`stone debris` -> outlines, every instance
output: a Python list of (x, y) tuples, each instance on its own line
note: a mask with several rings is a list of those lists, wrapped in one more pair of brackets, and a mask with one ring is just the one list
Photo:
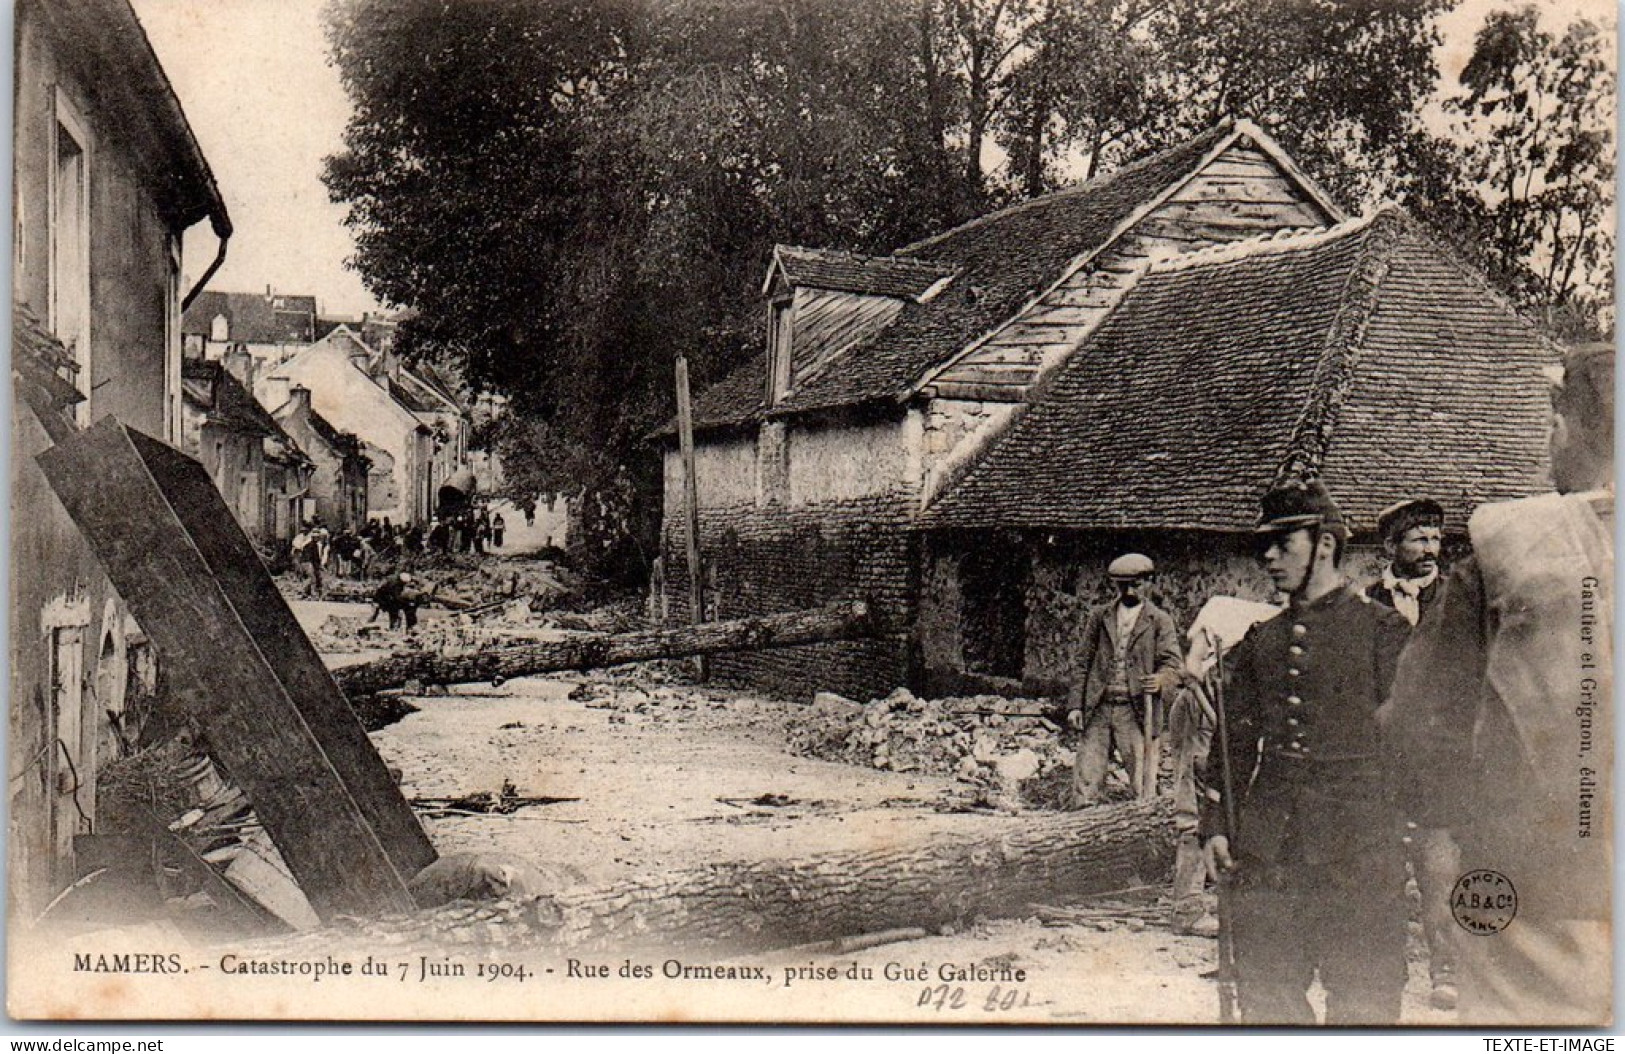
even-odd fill
[(1050, 704), (1045, 700), (983, 696), (922, 699), (901, 687), (885, 697), (863, 704), (829, 693), (819, 693), (812, 704), (791, 717), (787, 730), (790, 751), (799, 755), (869, 766), (877, 769), (955, 777), (966, 787), (957, 804), (1006, 810), (1064, 808), (1074, 756), (1062, 743), (1061, 728), (1047, 717)]

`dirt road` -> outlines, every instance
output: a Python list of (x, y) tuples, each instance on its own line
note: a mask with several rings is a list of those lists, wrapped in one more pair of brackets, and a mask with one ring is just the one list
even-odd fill
[[(610, 886), (627, 877), (721, 860), (767, 858), (929, 840), (935, 831), (998, 831), (1001, 816), (938, 811), (956, 784), (947, 778), (887, 772), (793, 756), (784, 745), (788, 705), (722, 689), (663, 684), (655, 674), (525, 678), (503, 684), (459, 686), (449, 695), (412, 699), (419, 711), (372, 735), (382, 755), (403, 772), (403, 788), (410, 797), (445, 798), (498, 789), (511, 781), (520, 795), (578, 799), (503, 814), (426, 818), (425, 827), (441, 853), (496, 850), (576, 873), (593, 886)], [(1010, 962), (1048, 976), (1085, 975), (1089, 982), (1049, 991), (1040, 1015), (1060, 1022), (1216, 1022), (1217, 989), (1200, 975), (1214, 967), (1215, 942), (1174, 935), (1159, 919), (1045, 927), (1024, 905), (1014, 906), (1011, 919), (981, 922), (960, 933), (890, 945), (841, 959), (878, 968), (891, 961)], [(1418, 1024), (1447, 1024), (1451, 1018), (1425, 1006), (1425, 967), (1414, 963), (1405, 1020)], [(1155, 890), (1141, 896), (1149, 910)]]

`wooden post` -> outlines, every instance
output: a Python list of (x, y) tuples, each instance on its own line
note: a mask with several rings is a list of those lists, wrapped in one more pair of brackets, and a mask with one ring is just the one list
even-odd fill
[[(686, 555), (689, 583), (690, 622), (698, 624), (704, 621), (703, 570), (700, 557), (697, 479), (689, 382), (686, 356), (678, 353), (675, 367), (680, 456), (683, 464)], [(697, 677), (703, 681), (708, 673), (706, 660), (702, 655), (695, 658)]]

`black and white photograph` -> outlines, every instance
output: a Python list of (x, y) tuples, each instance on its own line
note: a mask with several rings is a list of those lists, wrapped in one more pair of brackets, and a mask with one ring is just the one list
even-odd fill
[(6, 999), (13, 1020), (1564, 1029), (1613, 1026), (1616, 7), (1602, 0), (14, 0)]

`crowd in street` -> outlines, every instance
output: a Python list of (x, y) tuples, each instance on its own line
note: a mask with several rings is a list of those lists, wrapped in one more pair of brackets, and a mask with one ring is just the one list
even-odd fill
[(361, 578), (415, 564), (418, 558), (442, 554), (469, 553), (480, 555), (503, 548), (507, 526), (500, 511), (493, 511), (481, 502), (465, 510), (435, 517), (424, 525), (394, 525), (388, 517), (368, 521), (357, 530), (330, 531), (318, 518), (305, 523), (292, 541), (292, 556), (296, 569), (310, 580), (313, 595), (320, 596), (324, 591), (324, 574), (338, 577)]
[[(1553, 388), (1552, 493), (1476, 508), (1466, 524), (1472, 554), (1442, 569), (1445, 508), (1429, 497), (1406, 497), (1377, 521), (1388, 564), (1372, 583), (1352, 583), (1343, 568), (1350, 527), (1334, 496), (1319, 480), (1288, 480), (1261, 496), (1257, 555), (1284, 606), (1213, 597), (1187, 633), (1188, 656), (1173, 618), (1146, 596), (1156, 568), (1145, 555), (1125, 553), (1107, 568), (1118, 596), (1085, 623), (1067, 718), (1077, 738), (1073, 796), (1080, 807), (1099, 801), (1114, 746), (1140, 793), (1155, 793), (1155, 735), (1170, 735), (1180, 839), (1173, 893), (1175, 929), (1220, 939), (1220, 989), (1246, 1024), (1315, 1024), (1308, 993), (1317, 978), (1325, 996), (1325, 1024), (1395, 1024), (1406, 982), (1407, 874), (1417, 883), (1434, 1007), (1461, 1010), (1464, 1022), (1558, 1023), (1587, 1021), (1609, 998), (1611, 864), (1606, 780), (1611, 716), (1584, 721), (1585, 700), (1611, 700), (1614, 352), (1600, 345), (1574, 353)], [(1218, 914), (1206, 911), (1206, 880), (1219, 883)]]

